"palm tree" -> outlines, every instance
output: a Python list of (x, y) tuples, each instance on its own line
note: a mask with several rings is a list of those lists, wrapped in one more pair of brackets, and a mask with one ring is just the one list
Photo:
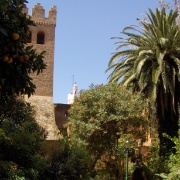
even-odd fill
[(179, 28), (176, 22), (178, 15), (177, 9), (176, 11), (170, 10), (168, 14), (165, 8), (160, 9), (156, 9), (154, 13), (150, 8), (146, 20), (138, 20), (141, 24), (138, 26), (129, 26), (125, 28), (122, 33), (125, 37), (118, 37), (120, 45), (117, 47), (117, 51), (114, 53), (109, 62), (107, 71), (111, 71), (109, 77), (109, 82), (117, 82), (126, 86), (131, 84), (135, 85), (136, 89), (143, 93), (154, 101), (158, 122), (158, 131), (160, 142), (160, 155), (163, 156), (170, 152), (174, 145), (172, 141), (162, 135), (166, 133), (171, 137), (178, 136), (178, 120), (179, 116), (178, 107), (180, 100), (179, 91), (180, 93), (180, 33)]

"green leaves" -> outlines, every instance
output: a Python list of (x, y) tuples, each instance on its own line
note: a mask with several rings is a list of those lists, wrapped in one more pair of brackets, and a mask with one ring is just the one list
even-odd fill
[[(131, 142), (132, 147), (136, 140), (143, 143), (146, 138), (145, 134), (146, 134), (148, 126), (148, 106), (147, 102), (143, 100), (143, 97), (138, 94), (132, 94), (130, 90), (122, 86), (120, 86), (116, 83), (111, 83), (107, 85), (96, 85), (91, 84), (88, 90), (80, 92), (80, 97), (76, 98), (70, 109), (69, 125), (71, 134), (71, 141), (76, 143), (81, 144), (86, 148), (90, 155), (94, 159), (95, 163), (98, 167), (98, 162), (102, 162), (107, 169), (105, 170), (106, 172), (115, 171), (115, 169), (111, 170), (107, 167), (111, 164), (114, 168), (116, 165), (118, 172), (119, 170), (119, 164), (124, 158), (124, 147), (127, 137)], [(103, 159), (104, 155), (106, 160)]]
[(45, 140), (46, 133), (36, 122), (34, 119), (34, 112), (31, 106), (23, 101), (12, 97), (8, 97), (5, 102), (1, 100), (0, 107), (0, 158), (0, 168), (2, 173), (0, 173), (0, 179), (13, 179), (16, 177), (28, 179), (37, 179), (43, 174), (46, 167), (46, 162), (44, 157), (40, 154), (40, 150)]
[(102, 154), (116, 145), (117, 138), (122, 138), (116, 135), (119, 134), (131, 134), (131, 138), (136, 139), (144, 139), (143, 135), (144, 135), (147, 129), (148, 122), (146, 117), (142, 115), (143, 109), (147, 109), (147, 103), (137, 94), (132, 95), (130, 91), (123, 87), (113, 83), (106, 85), (96, 85), (98, 86), (91, 85), (89, 90), (81, 92), (80, 97), (75, 99), (75, 101), (70, 110), (70, 121), (71, 133), (74, 138), (79, 138), (83, 143), (87, 145), (87, 149), (92, 152), (97, 152)]

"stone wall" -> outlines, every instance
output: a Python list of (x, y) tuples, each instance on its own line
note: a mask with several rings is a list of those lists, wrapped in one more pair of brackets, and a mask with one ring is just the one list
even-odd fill
[(56, 124), (55, 120), (54, 107), (52, 97), (38, 96), (32, 96), (29, 98), (25, 97), (25, 100), (31, 104), (34, 107), (35, 111), (35, 118), (38, 124), (46, 130), (47, 134), (47, 140), (56, 140), (61, 138), (60, 132), (58, 127)]

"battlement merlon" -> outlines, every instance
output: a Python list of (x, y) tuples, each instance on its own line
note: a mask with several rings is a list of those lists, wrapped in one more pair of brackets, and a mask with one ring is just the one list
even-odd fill
[[(51, 9), (49, 11), (47, 19), (45, 16), (45, 11), (43, 7), (40, 3), (37, 3), (32, 10), (32, 14), (30, 16), (33, 21), (38, 24), (45, 24), (52, 25), (56, 25), (56, 15), (57, 13), (56, 6), (51, 7)], [(27, 7), (23, 9), (23, 12), (27, 14), (28, 16), (28, 9)]]

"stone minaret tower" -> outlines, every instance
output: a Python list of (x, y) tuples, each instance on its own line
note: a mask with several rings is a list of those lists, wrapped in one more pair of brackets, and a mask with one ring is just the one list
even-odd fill
[(68, 104), (72, 104), (74, 102), (74, 98), (77, 97), (79, 97), (78, 88), (77, 84), (75, 83), (73, 86), (72, 93), (70, 94), (68, 94)]
[[(36, 120), (40, 126), (44, 128), (47, 132), (47, 140), (55, 140), (60, 139), (59, 130), (55, 122), (54, 108), (53, 101), (53, 78), (54, 54), (55, 38), (56, 16), (56, 8), (54, 5), (49, 11), (48, 17), (45, 17), (45, 11), (41, 4), (37, 3), (32, 10), (32, 14), (30, 15), (31, 19), (35, 22), (36, 26), (29, 26), (30, 37), (28, 43), (33, 46), (34, 49), (38, 52), (46, 51), (46, 54), (44, 56), (44, 60), (47, 66), (47, 67), (42, 74), (41, 72), (38, 76), (36, 73), (31, 75), (33, 79), (33, 81), (36, 86), (35, 94), (29, 98), (25, 97), (27, 102), (34, 106), (36, 111), (35, 116)], [(28, 10), (26, 7), (23, 11), (28, 15)]]
[[(37, 74), (32, 75), (33, 81), (33, 82), (36, 86), (36, 88), (35, 95), (40, 96), (48, 96), (52, 97), (53, 95), (53, 76), (54, 56), (54, 51), (55, 37), (56, 17), (56, 6), (53, 6), (49, 11), (48, 17), (46, 19), (45, 15), (45, 11), (43, 7), (42, 7), (40, 3), (37, 3), (32, 10), (32, 12), (31, 19), (35, 22), (36, 26), (33, 26), (29, 27), (30, 33), (30, 38), (28, 43), (32, 44), (35, 49), (39, 52), (46, 51), (46, 53), (44, 57), (44, 60), (47, 66), (47, 70), (46, 68), (43, 73), (42, 73), (37, 76)], [(28, 14), (28, 9), (24, 9), (24, 13)]]

